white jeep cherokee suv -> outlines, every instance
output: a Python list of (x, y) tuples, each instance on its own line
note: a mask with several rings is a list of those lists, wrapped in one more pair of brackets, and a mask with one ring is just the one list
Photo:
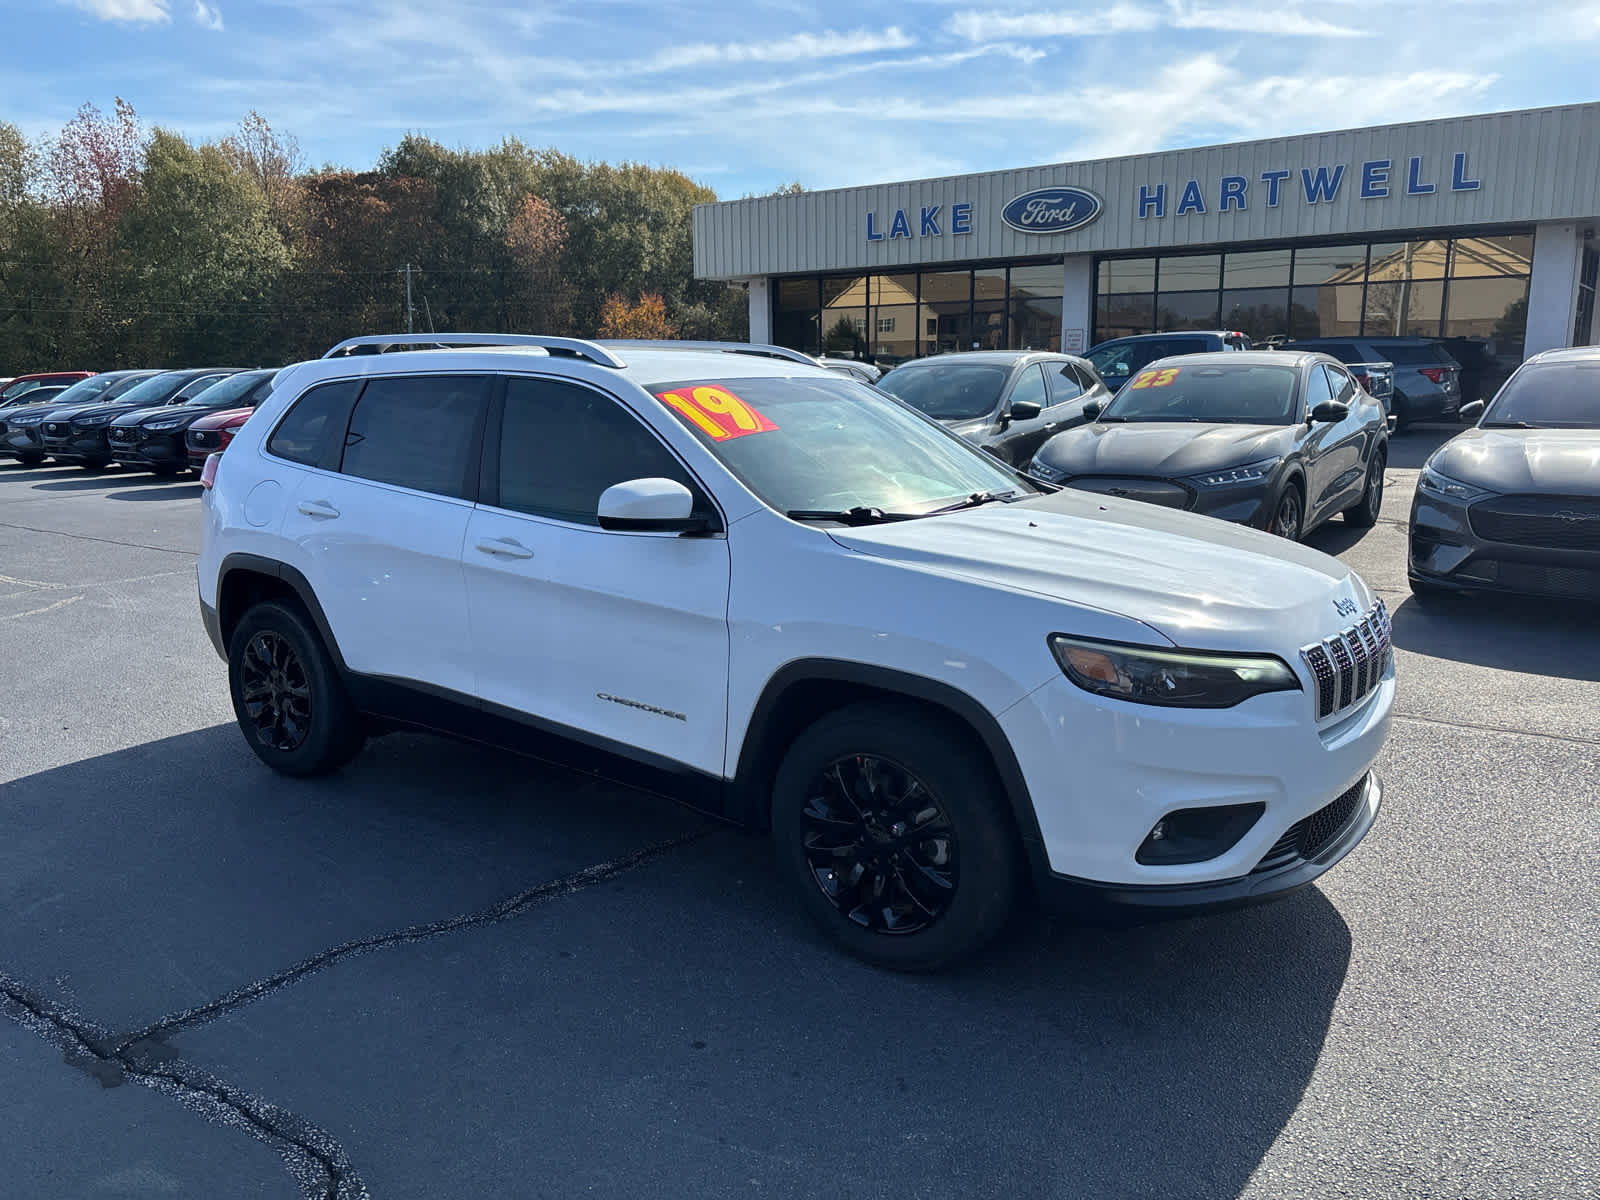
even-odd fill
[(209, 460), (199, 587), (206, 628), (227, 665), (236, 717), (253, 751), (274, 770), (306, 776), (346, 764), (374, 727), (425, 727), (605, 770), (774, 837), (779, 865), (812, 915), (851, 952), (888, 967), (929, 968), (974, 950), (999, 930), (1018, 899), (1170, 910), (1253, 901), (1308, 883), (1349, 852), (1374, 824), (1381, 792), (1372, 765), (1389, 730), (1394, 685), (1388, 614), (1364, 582), (1334, 557), (1206, 516), (1033, 483), (888, 395), (774, 348), (665, 346), (485, 335), (395, 335), (340, 344), (326, 359), (289, 366), (226, 452)]

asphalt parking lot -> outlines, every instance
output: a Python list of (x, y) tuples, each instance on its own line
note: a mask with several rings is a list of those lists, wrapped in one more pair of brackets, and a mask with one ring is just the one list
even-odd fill
[(1405, 520), (1418, 466), (1449, 431), (1420, 429), (1395, 439), (1383, 520), (1369, 532), (1332, 522), (1310, 540), (1357, 566), (1393, 609), (1401, 690), (1394, 732), (1381, 761), (1386, 807), (1366, 844), (1318, 885), (1258, 909), (1129, 929), (1088, 928), (1032, 916), (969, 967), (932, 978), (882, 974), (835, 954), (776, 885), (764, 845), (651, 797), (496, 752), (408, 734), (380, 739), (338, 777), (295, 783), (268, 774), (234, 730), (223, 669), (202, 633), (193, 592), (200, 487), (139, 474), (0, 464), (0, 1016), (0, 1192), (21, 1197), (687, 1196), (704, 1197), (1592, 1197), (1600, 1193), (1600, 940), (1600, 614), (1576, 606), (1477, 602), (1422, 609), (1405, 589)]

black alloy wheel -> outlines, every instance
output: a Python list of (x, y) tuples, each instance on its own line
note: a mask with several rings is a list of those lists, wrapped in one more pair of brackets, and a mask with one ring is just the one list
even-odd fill
[(923, 781), (905, 767), (875, 755), (857, 754), (835, 760), (811, 780), (803, 814), (805, 855), (813, 881), (835, 910), (863, 930), (890, 935), (914, 934), (930, 927), (945, 914), (957, 890), (960, 867), (957, 839), (949, 817)]
[(272, 769), (294, 776), (310, 776), (328, 773), (347, 763), (363, 746), (366, 734), (359, 714), (352, 704), (330, 653), (301, 610), (290, 602), (264, 601), (247, 610), (231, 633), (228, 653), (230, 691), (237, 721), (252, 751)]
[(931, 970), (973, 953), (1000, 932), (1013, 906), (1022, 869), (1020, 845), (1008, 803), (984, 748), (971, 729), (945, 712), (905, 702), (886, 700), (851, 704), (823, 716), (797, 736), (779, 766), (772, 785), (772, 834), (779, 867), (800, 901), (822, 929), (851, 954), (874, 964), (900, 970)]
[(1294, 484), (1289, 484), (1280, 497), (1269, 527), (1269, 532), (1292, 541), (1299, 541), (1303, 516), (1301, 499), (1298, 489)]
[(289, 642), (280, 633), (264, 630), (255, 634), (246, 646), (240, 667), (242, 703), (256, 739), (269, 748), (285, 754), (299, 749), (305, 742), (310, 730), (313, 711), (311, 683), (304, 665)]
[(1365, 488), (1357, 503), (1345, 512), (1345, 521), (1362, 529), (1375, 525), (1380, 516), (1384, 485), (1384, 474), (1386, 466), (1386, 450), (1380, 448), (1375, 452), (1368, 471)]

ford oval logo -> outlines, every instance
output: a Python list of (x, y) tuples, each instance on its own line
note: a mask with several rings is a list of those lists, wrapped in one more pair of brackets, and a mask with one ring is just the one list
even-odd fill
[(1002, 221), (1012, 229), (1028, 234), (1059, 234), (1071, 232), (1088, 225), (1099, 217), (1104, 204), (1099, 196), (1084, 189), (1068, 186), (1057, 186), (1034, 190), (1016, 197), (1006, 204), (1002, 212)]

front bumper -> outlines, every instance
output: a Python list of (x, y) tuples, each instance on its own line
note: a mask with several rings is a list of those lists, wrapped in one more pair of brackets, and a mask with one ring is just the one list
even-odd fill
[(111, 460), (127, 465), (141, 467), (170, 467), (176, 469), (187, 469), (190, 465), (188, 452), (183, 440), (182, 431), (175, 434), (156, 433), (146, 435), (136, 442), (109, 440), (109, 449)]
[[(1046, 901), (1052, 891), (1094, 895), (1115, 906), (1170, 907), (1240, 903), (1297, 887), (1314, 878), (1348, 852), (1370, 828), (1381, 792), (1374, 781), (1361, 796), (1364, 813), (1303, 862), (1285, 860), (1280, 843), (1300, 823), (1314, 817), (1367, 780), (1391, 725), (1395, 685), (1392, 661), (1365, 700), (1317, 721), (1315, 684), (1304, 662), (1291, 663), (1305, 690), (1264, 694), (1227, 709), (1180, 709), (1130, 703), (1092, 695), (1061, 676), (1002, 713), (1000, 721), (1024, 777), (1042, 852), (1035, 859), (1035, 876)], [(1137, 859), (1157, 824), (1192, 810), (1222, 810), (1237, 806), (1259, 806), (1259, 816), (1232, 842), (1201, 861), (1161, 865)]]
[(0, 437), (0, 453), (16, 457), (26, 454), (46, 454), (42, 438), (36, 425), (18, 428), (8, 427), (4, 435)]
[[(1410, 521), (1408, 575), (1412, 580), (1436, 587), (1462, 591), (1491, 591), (1519, 595), (1595, 601), (1600, 598), (1600, 549), (1562, 549), (1495, 541), (1480, 536), (1472, 527), (1468, 505), (1418, 490), (1414, 497)], [(1552, 498), (1552, 509), (1560, 504)]]
[(107, 460), (111, 458), (105, 429), (84, 431), (74, 431), (65, 435), (43, 434), (43, 452), (60, 462), (79, 462), (89, 460)]
[(1054, 912), (1087, 915), (1179, 913), (1242, 907), (1274, 899), (1308, 885), (1347, 856), (1375, 825), (1382, 799), (1382, 784), (1375, 770), (1370, 772), (1314, 816), (1300, 821), (1278, 843), (1295, 842), (1297, 832), (1328, 812), (1327, 820), (1339, 819), (1308, 855), (1288, 846), (1278, 854), (1271, 853), (1247, 876), (1204, 883), (1171, 885), (1115, 885), (1053, 874), (1041, 882), (1038, 892), (1045, 907)]

